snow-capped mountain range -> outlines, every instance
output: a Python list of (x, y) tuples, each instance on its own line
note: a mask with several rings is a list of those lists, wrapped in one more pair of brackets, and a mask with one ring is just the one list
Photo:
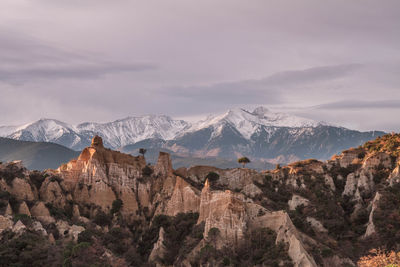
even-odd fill
[(80, 150), (89, 145), (93, 136), (98, 135), (102, 137), (105, 145), (111, 148), (133, 153), (138, 146), (147, 147), (151, 149), (164, 149), (181, 155), (200, 156), (210, 156), (234, 158), (240, 155), (246, 155), (258, 158), (271, 158), (282, 157), (306, 158), (311, 157), (320, 158), (327, 157), (350, 146), (357, 146), (366, 141), (384, 133), (380, 132), (359, 132), (288, 114), (271, 112), (264, 107), (259, 107), (252, 111), (241, 109), (233, 109), (219, 115), (210, 115), (204, 120), (192, 123), (181, 120), (176, 120), (164, 115), (149, 115), (137, 117), (131, 117), (107, 123), (96, 123), (88, 122), (77, 125), (71, 125), (54, 119), (42, 119), (35, 122), (19, 126), (0, 126), (0, 136), (18, 140), (42, 142), (52, 142), (63, 145), (75, 150)]
[(115, 149), (149, 138), (158, 138), (166, 140), (172, 139), (178, 134), (191, 126), (183, 120), (174, 120), (167, 116), (161, 115), (148, 115), (139, 117), (131, 117), (107, 123), (96, 123), (88, 122), (77, 125), (72, 125), (53, 119), (41, 119), (32, 123), (19, 126), (4, 126), (0, 127), (0, 136), (18, 140), (41, 142), (52, 142), (60, 144), (75, 150), (80, 150), (89, 145), (93, 136), (97, 134), (103, 137), (105, 144), (109, 147)]

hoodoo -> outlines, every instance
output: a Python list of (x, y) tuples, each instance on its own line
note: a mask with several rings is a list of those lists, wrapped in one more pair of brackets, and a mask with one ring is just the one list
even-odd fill
[[(246, 266), (257, 265), (261, 258), (264, 265), (271, 266), (277, 262), (283, 266), (305, 267), (355, 265), (360, 256), (365, 255), (372, 248), (370, 239), (382, 238), (393, 241), (397, 237), (386, 230), (397, 223), (393, 212), (400, 203), (395, 193), (399, 187), (398, 178), (400, 142), (400, 135), (388, 135), (367, 143), (363, 146), (346, 151), (328, 161), (306, 160), (293, 163), (278, 169), (259, 172), (249, 169), (222, 169), (205, 166), (198, 166), (173, 170), (169, 153), (161, 152), (155, 166), (146, 163), (143, 156), (137, 157), (105, 148), (101, 136), (94, 136), (91, 145), (83, 150), (79, 157), (61, 166), (56, 170), (49, 170), (43, 173), (26, 171), (21, 164), (0, 164), (0, 190), (8, 193), (0, 194), (0, 228), (3, 232), (12, 231), (19, 235), (35, 227), (48, 244), (61, 244), (65, 242), (83, 242), (102, 255), (109, 250), (106, 258), (96, 260), (114, 266), (136, 266), (150, 263), (160, 266), (191, 266), (198, 263), (217, 265), (227, 262), (241, 262)], [(359, 243), (357, 256), (344, 246), (350, 246), (348, 238)], [(30, 216), (35, 223), (31, 224), (23, 218)]]

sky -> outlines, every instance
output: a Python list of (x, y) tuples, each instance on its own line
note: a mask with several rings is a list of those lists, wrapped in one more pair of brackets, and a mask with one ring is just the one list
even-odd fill
[(163, 114), (182, 119), (195, 120), (212, 113), (220, 113), (235, 107), (251, 108), (262, 105), (273, 111), (286, 112), (359, 130), (380, 130), (400, 132), (399, 116), (400, 112), (400, 0), (360, 1), (338, 0), (253, 0), (249, 1), (237, 0), (145, 0), (1, 0), (0, 5), (0, 125), (17, 125), (44, 118), (53, 118), (74, 124), (86, 121), (106, 122), (130, 116), (149, 114)]

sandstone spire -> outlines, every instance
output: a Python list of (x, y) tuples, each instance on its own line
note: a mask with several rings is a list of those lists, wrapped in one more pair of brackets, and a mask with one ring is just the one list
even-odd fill
[(104, 148), (102, 138), (100, 136), (96, 135), (97, 136), (94, 136), (92, 140), (91, 147), (98, 148)]
[(210, 188), (209, 182), (209, 181), (210, 180), (206, 179), (203, 190), (208, 190), (209, 192), (209, 186)]
[(170, 157), (170, 156), (168, 153), (160, 151), (157, 163), (155, 166), (154, 171), (155, 175), (159, 176), (163, 176), (165, 177), (173, 174), (172, 163)]

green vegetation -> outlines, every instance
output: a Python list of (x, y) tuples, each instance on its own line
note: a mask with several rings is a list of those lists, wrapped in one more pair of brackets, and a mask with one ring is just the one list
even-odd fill
[(112, 214), (119, 212), (123, 206), (123, 201), (121, 199), (117, 199), (113, 201), (111, 210), (110, 211), (111, 215)]
[(24, 169), (19, 168), (16, 164), (7, 164), (6, 167), (0, 170), (0, 180), (1, 178), (4, 179), (6, 181), (7, 185), (12, 186), (13, 180), (16, 178), (24, 178)]
[(98, 266), (109, 266), (105, 260), (100, 254), (105, 250), (100, 247), (96, 247), (87, 242), (81, 242), (77, 244), (72, 242), (68, 243), (63, 252), (63, 260), (62, 267), (71, 267)]
[(263, 183), (254, 182), (256, 186), (258, 186), (262, 191), (264, 196), (267, 196), (268, 200), (261, 203), (264, 207), (269, 209), (276, 210), (282, 210), (286, 209), (288, 201), (291, 198), (292, 194), (285, 185), (281, 183), (277, 180), (273, 180), (271, 176), (268, 175), (263, 178)]
[(0, 244), (0, 266), (31, 266), (35, 267), (48, 266), (57, 266), (61, 266), (61, 256), (55, 247), (53, 247), (48, 243), (47, 239), (34, 232), (24, 232), (19, 236), (9, 231), (7, 232), (3, 232)]
[[(214, 266), (253, 266), (257, 265), (262, 266), (273, 266), (271, 267), (285, 266), (289, 267), (294, 265), (287, 253), (288, 249), (287, 245), (281, 242), (276, 245), (276, 234), (273, 230), (266, 228), (258, 228), (246, 233), (245, 239), (244, 243), (234, 250), (230, 247), (219, 250), (216, 249), (211, 240), (201, 250), (195, 261), (193, 263), (195, 267), (198, 264), (204, 264), (208, 263)], [(218, 235), (220, 232), (214, 229), (212, 235)]]
[(205, 178), (209, 180), (209, 182), (212, 182), (210, 183), (217, 181), (220, 177), (218, 173), (213, 172), (209, 172)]
[[(175, 262), (173, 261), (181, 255), (179, 253), (184, 243), (185, 239), (192, 231), (193, 227), (196, 223), (198, 218), (198, 213), (185, 213), (187, 214), (180, 213), (174, 217), (170, 217), (163, 215), (159, 215), (154, 218), (152, 226), (147, 233), (143, 236), (144, 240), (139, 243), (139, 253), (146, 258), (149, 254), (153, 245), (152, 245), (158, 238), (159, 227), (163, 227), (165, 232), (165, 239), (164, 244), (167, 249), (166, 255), (163, 260), (163, 264), (167, 265), (171, 265)], [(154, 242), (149, 241), (153, 240)]]
[(41, 171), (32, 171), (29, 175), (29, 177), (32, 182), (35, 186), (37, 190), (39, 190), (46, 177), (48, 176), (48, 174), (40, 172)]
[(400, 184), (397, 183), (392, 186), (385, 188), (381, 193), (382, 195), (379, 201), (378, 209), (374, 212), (374, 216), (373, 220), (376, 228), (379, 234), (386, 245), (386, 249), (396, 249), (398, 244), (400, 244)]
[(237, 160), (238, 162), (238, 163), (242, 164), (243, 168), (244, 168), (247, 163), (250, 163), (250, 159), (246, 157), (242, 157)]
[(152, 168), (147, 165), (142, 169), (142, 175), (145, 176), (150, 176), (153, 172)]
[(50, 215), (59, 220), (65, 220), (67, 221), (71, 219), (72, 217), (72, 205), (68, 204), (64, 207), (64, 209), (56, 207), (51, 203), (46, 203), (45, 205), (48, 209), (50, 213)]
[(394, 156), (400, 156), (400, 134), (386, 134), (386, 135), (379, 137), (374, 140), (365, 143), (363, 146), (367, 151), (372, 152), (385, 152), (390, 154)]
[(13, 219), (14, 223), (18, 222), (20, 220), (24, 225), (28, 226), (32, 224), (32, 219), (29, 215), (23, 214), (15, 214), (13, 217)]
[(111, 216), (107, 214), (100, 210), (98, 210), (93, 220), (94, 223), (100, 226), (103, 226), (110, 225), (111, 221)]

